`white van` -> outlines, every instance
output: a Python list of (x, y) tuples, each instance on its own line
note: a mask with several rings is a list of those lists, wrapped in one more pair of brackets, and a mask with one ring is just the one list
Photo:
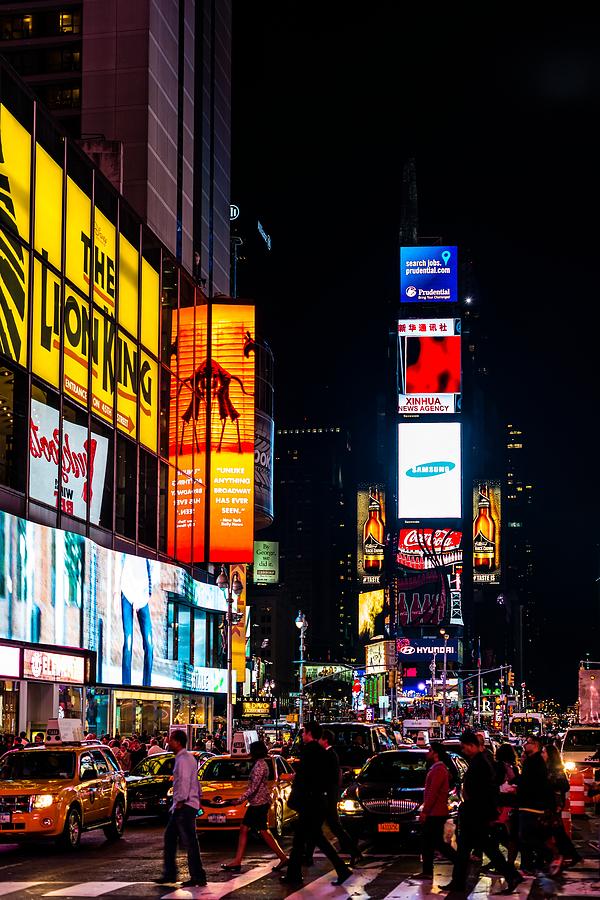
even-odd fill
[(569, 726), (564, 736), (561, 749), (563, 761), (567, 770), (572, 772), (580, 764), (588, 760), (597, 753), (600, 748), (600, 726), (591, 725)]

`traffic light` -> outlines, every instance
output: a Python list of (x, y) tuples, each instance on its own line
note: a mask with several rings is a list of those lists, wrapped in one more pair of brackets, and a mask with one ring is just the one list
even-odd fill
[(510, 688), (514, 687), (514, 673), (512, 669), (513, 668), (509, 668), (507, 675), (507, 683), (509, 687)]

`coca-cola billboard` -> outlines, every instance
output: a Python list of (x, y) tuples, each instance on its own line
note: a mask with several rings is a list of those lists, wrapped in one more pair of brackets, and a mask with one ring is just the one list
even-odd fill
[[(31, 408), (29, 452), (30, 456), (30, 497), (57, 508), (60, 499), (62, 511), (85, 520), (87, 503), (90, 509), (90, 522), (99, 524), (106, 471), (108, 448), (108, 439), (92, 432), (90, 436), (86, 428), (63, 419), (62, 434), (62, 454), (58, 411), (32, 398)], [(58, 469), (60, 456), (61, 464), (60, 479)]]
[(400, 627), (449, 624), (463, 625), (461, 602), (463, 554), (462, 545), (462, 532), (447, 528), (415, 528), (401, 528), (398, 535), (396, 558), (396, 575), (393, 581), (394, 604), (396, 613), (396, 625)]

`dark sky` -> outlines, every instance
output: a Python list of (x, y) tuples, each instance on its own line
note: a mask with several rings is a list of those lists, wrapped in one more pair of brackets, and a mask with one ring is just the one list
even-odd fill
[(472, 257), (478, 287), (476, 297), (492, 336), (491, 381), (497, 402), (526, 432), (535, 469), (539, 600), (548, 611), (543, 654), (553, 660), (547, 688), (573, 700), (576, 662), (586, 650), (600, 659), (600, 639), (588, 626), (599, 623), (598, 550), (598, 313), (600, 269), (599, 186), (600, 39), (594, 23), (578, 16), (523, 18), (523, 7), (417, 6), (394, 2), (357, 4), (235, 1), (234, 6), (234, 190), (259, 216), (274, 241), (269, 270), (261, 285), (254, 286), (262, 329), (276, 353), (278, 417), (336, 420), (370, 408), (374, 384), (390, 376), (386, 366), (387, 331), (397, 308), (399, 202), (402, 161), (416, 158), (421, 235), (438, 235)]

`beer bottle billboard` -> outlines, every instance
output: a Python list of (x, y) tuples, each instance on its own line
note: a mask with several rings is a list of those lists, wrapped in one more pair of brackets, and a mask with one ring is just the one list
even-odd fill
[(358, 491), (357, 514), (357, 563), (359, 583), (363, 585), (383, 585), (385, 531), (385, 492), (383, 488), (377, 485), (370, 485), (368, 490), (363, 489)]
[(499, 482), (487, 481), (475, 482), (473, 494), (473, 579), (474, 583), (496, 585), (500, 585), (500, 503), (501, 491)]

